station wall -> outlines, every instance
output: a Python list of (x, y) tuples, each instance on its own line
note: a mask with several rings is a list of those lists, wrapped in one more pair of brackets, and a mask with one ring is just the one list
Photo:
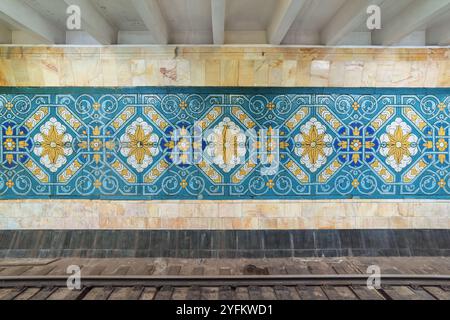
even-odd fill
[[(450, 84), (450, 49), (436, 48), (415, 49), (395, 48), (309, 48), (239, 47), (235, 46), (219, 47), (171, 47), (24, 47), (2, 46), (0, 50), (0, 85), (6, 87), (105, 87), (155, 86), (296, 87), (309, 87), (448, 88)], [(0, 200), (0, 229), (226, 229), (450, 229), (450, 201), (434, 199), (431, 195), (429, 199), (396, 199), (278, 200), (139, 200), (129, 201), (80, 199), (74, 200), (51, 199)]]

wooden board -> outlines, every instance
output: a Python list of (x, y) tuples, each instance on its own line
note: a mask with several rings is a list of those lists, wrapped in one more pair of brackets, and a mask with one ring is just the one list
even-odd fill
[[(286, 274), (288, 273), (285, 267), (286, 266), (280, 265), (275, 265), (271, 266), (267, 266), (268, 274), (273, 275), (279, 275)], [(259, 274), (261, 274), (260, 272)]]
[(31, 265), (25, 265), (27, 266), (22, 266), (8, 267), (1, 271), (0, 276), (19, 276), (21, 275), (32, 268), (34, 267)]
[(338, 263), (334, 263), (330, 264), (334, 271), (338, 274), (358, 274), (361, 272), (347, 261), (342, 261)]
[(383, 291), (391, 298), (394, 300), (433, 300), (434, 298), (423, 290), (414, 290), (408, 286), (391, 286), (387, 287), (383, 287)]
[(52, 259), (32, 258), (23, 258), (21, 259), (0, 259), (0, 267), (22, 266), (30, 265), (31, 266), (38, 266), (47, 265), (54, 262), (60, 260), (56, 258)]
[(308, 268), (306, 264), (300, 263), (296, 263), (298, 264), (289, 264), (285, 265), (285, 269), (288, 275), (289, 274), (310, 274), (310, 270)]
[(187, 299), (190, 300), (200, 300), (201, 296), (201, 288), (197, 286), (193, 286), (189, 288), (187, 295)]
[(297, 292), (294, 287), (279, 286), (275, 286), (273, 289), (275, 293), (276, 297), (276, 299), (281, 300), (296, 300), (300, 299), (300, 298)]
[(249, 300), (250, 298), (250, 296), (249, 291), (247, 287), (237, 287), (235, 290), (235, 300)]
[(128, 271), (127, 275), (139, 275), (146, 276), (151, 275), (153, 274), (155, 270), (155, 266), (152, 264), (147, 263), (143, 263), (141, 264), (133, 265)]
[(46, 299), (49, 300), (76, 300), (81, 296), (84, 294), (87, 289), (77, 290), (71, 290), (67, 288), (58, 288)]
[(307, 264), (307, 266), (311, 274), (336, 274), (335, 270), (327, 263), (322, 261), (308, 261)]
[(86, 259), (69, 258), (65, 259), (61, 259), (52, 263), (52, 265), (56, 267), (47, 274), (50, 275), (68, 275), (67, 270), (69, 266), (79, 266), (82, 271), (84, 269), (83, 268), (87, 261)]
[(194, 267), (192, 273), (192, 275), (203, 275), (205, 271), (205, 268), (203, 267)]
[(143, 288), (137, 287), (117, 287), (119, 288), (114, 288), (114, 290), (108, 298), (108, 300), (137, 300), (141, 294), (143, 290)]
[(22, 275), (25, 276), (43, 276), (47, 275), (53, 270), (56, 268), (56, 265), (46, 265), (42, 266), (38, 266), (32, 267), (32, 268), (25, 271)]
[(263, 300), (276, 300), (276, 295), (274, 291), (273, 287), (263, 286), (259, 288), (261, 288), (261, 295)]
[(249, 286), (248, 289), (249, 298), (252, 300), (262, 300), (263, 298), (262, 292), (261, 291), (261, 287), (255, 286)]
[(327, 296), (329, 300), (358, 300), (358, 298), (352, 291), (349, 287), (341, 286), (332, 286), (334, 287), (328, 286), (323, 286), (322, 289), (324, 291)]
[(450, 291), (443, 290), (442, 288), (438, 287), (425, 286), (422, 288), (434, 297), (439, 300), (450, 300)]
[(179, 275), (181, 270), (181, 266), (177, 265), (172, 265), (167, 268), (167, 275)]
[(219, 287), (219, 300), (233, 300), (234, 296), (234, 294), (233, 289), (229, 286), (223, 286)]
[(81, 269), (81, 273), (82, 277), (84, 275), (91, 276), (102, 275), (107, 266), (101, 263), (98, 263), (96, 264), (84, 267)]
[(0, 291), (0, 300), (11, 300), (13, 299), (20, 294), (23, 290), (22, 288), (1, 288)]
[(30, 299), (42, 289), (40, 288), (27, 288), (14, 298), (14, 300), (28, 300)]
[(227, 267), (223, 267), (219, 268), (219, 275), (231, 275), (232, 273), (232, 272), (231, 268)]
[(320, 286), (297, 286), (297, 290), (301, 300), (328, 300), (327, 296), (325, 294)]
[(130, 269), (131, 267), (126, 265), (122, 265), (118, 267), (110, 274), (114, 276), (126, 275)]
[(107, 287), (94, 287), (89, 290), (89, 292), (84, 296), (83, 300), (107, 300), (113, 290), (113, 288)]
[(219, 287), (201, 287), (200, 293), (201, 291), (201, 296), (200, 300), (218, 300), (219, 298)]
[(154, 297), (154, 300), (169, 300), (171, 299), (174, 288), (169, 286), (164, 286), (158, 291)]
[(55, 288), (47, 287), (43, 287), (38, 293), (33, 296), (30, 300), (45, 300), (57, 289)]
[(370, 289), (366, 286), (362, 285), (360, 286), (352, 286), (352, 290), (360, 300), (385, 300), (383, 296), (375, 289)]
[(141, 300), (153, 300), (156, 294), (157, 290), (156, 288), (152, 287), (146, 287), (141, 294), (142, 295), (138, 298)]
[(189, 289), (189, 287), (176, 287), (178, 288), (174, 288), (173, 294), (172, 296), (172, 300), (187, 300), (188, 293)]

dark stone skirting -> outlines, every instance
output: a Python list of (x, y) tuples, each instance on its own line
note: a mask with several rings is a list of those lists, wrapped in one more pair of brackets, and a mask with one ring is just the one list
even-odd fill
[(369, 256), (450, 256), (450, 229), (407, 229), (403, 230), (377, 229), (375, 230), (21, 230), (17, 231), (9, 230), (0, 230), (0, 258), (38, 258), (61, 257), (162, 257), (185, 258), (253, 258), (310, 257)]

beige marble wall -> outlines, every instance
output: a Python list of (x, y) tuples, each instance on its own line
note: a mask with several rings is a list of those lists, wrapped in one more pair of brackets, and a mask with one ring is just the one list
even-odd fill
[(112, 47), (56, 47), (34, 46), (24, 47), (0, 46), (0, 86), (183, 86), (329, 86), (352, 87), (450, 87), (450, 48), (419, 48), (415, 49), (395, 48), (347, 48), (251, 47), (227, 46), (223, 47), (205, 46), (159, 46), (137, 47), (130, 46)]
[[(0, 46), (0, 86), (227, 86), (287, 86), (392, 87), (450, 87), (450, 48), (401, 49), (397, 48), (325, 48), (209, 46), (183, 47), (168, 46), (130, 47), (52, 47), (38, 46), (26, 47)], [(0, 229), (328, 229), (361, 228), (450, 228), (450, 201), (355, 200), (329, 201), (322, 200), (304, 201), (154, 201), (22, 200), (18, 201), (0, 200)]]
[(355, 229), (390, 228), (394, 229), (411, 228), (450, 228), (450, 201), (355, 200), (340, 200), (326, 201), (322, 200), (286, 201), (172, 201), (100, 201), (80, 200), (76, 201), (66, 200), (19, 200), (15, 201), (0, 201), (0, 229)]

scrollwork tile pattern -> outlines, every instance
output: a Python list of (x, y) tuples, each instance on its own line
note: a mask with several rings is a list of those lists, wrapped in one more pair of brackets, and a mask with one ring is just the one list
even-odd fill
[(0, 88), (1, 145), (0, 150), (0, 197), (4, 199), (33, 198), (150, 199), (301, 199), (330, 198), (437, 198), (450, 199), (450, 123), (450, 89), (289, 88), (168, 88), (141, 87), (133, 88)]

